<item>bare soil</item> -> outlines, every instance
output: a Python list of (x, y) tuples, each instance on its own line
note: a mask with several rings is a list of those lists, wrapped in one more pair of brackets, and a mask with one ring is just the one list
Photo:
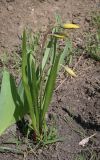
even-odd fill
[[(100, 62), (95, 62), (97, 61), (91, 59), (86, 55), (84, 47), (85, 41), (85, 36), (91, 29), (90, 25), (91, 21), (92, 12), (98, 12), (100, 9), (100, 4), (99, 0), (36, 0), (0, 0), (0, 55), (2, 55), (7, 51), (11, 58), (15, 52), (13, 51), (20, 50), (21, 40), (21, 36), (24, 28), (26, 27), (30, 29), (34, 32), (39, 31), (43, 33), (47, 30), (48, 26), (55, 22), (54, 16), (56, 12), (60, 14), (64, 22), (71, 22), (79, 24), (81, 27), (80, 29), (70, 34), (73, 38), (73, 43), (76, 48), (81, 56), (77, 56), (73, 57), (73, 66), (77, 72), (78, 77), (74, 78), (70, 78), (60, 74), (57, 80), (57, 87), (54, 94), (49, 113), (49, 117), (53, 114), (56, 118), (56, 123), (58, 130), (59, 135), (67, 138), (63, 141), (46, 147), (43, 147), (32, 153), (28, 153), (26, 144), (21, 144), (17, 146), (25, 153), (24, 156), (13, 152), (11, 153), (0, 153), (0, 160), (38, 160), (42, 159), (45, 160), (81, 160), (78, 158), (81, 154), (85, 157), (84, 160), (100, 160)], [(7, 131), (0, 139), (0, 146), (4, 146), (12, 148), (16, 148), (15, 144), (3, 144), (18, 135), (16, 132), (16, 127), (15, 125)], [(79, 142), (85, 137), (92, 135), (92, 134), (96, 133), (96, 136), (90, 140), (88, 144), (84, 147), (79, 146)], [(0, 68), (4, 67), (3, 66), (0, 60)], [(35, 146), (33, 146), (34, 151)]]

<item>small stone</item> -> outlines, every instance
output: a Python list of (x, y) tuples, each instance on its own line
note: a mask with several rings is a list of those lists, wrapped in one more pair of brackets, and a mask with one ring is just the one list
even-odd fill
[(92, 100), (91, 99), (91, 97), (88, 97), (88, 101)]
[(91, 21), (91, 17), (85, 17), (85, 21), (89, 23)]
[(80, 19), (76, 18), (72, 20), (72, 23), (77, 24), (81, 23), (80, 22)]
[(42, 153), (42, 149), (39, 149), (38, 152), (38, 154), (41, 154)]
[(8, 11), (12, 11), (13, 9), (13, 8), (10, 4), (7, 8)]

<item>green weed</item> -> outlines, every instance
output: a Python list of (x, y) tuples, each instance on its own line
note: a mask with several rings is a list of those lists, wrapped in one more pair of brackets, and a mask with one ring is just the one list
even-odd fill
[(86, 50), (86, 51), (89, 55), (90, 57), (98, 61), (100, 61), (100, 14), (95, 14), (94, 16), (93, 14), (92, 23), (91, 21), (92, 26), (96, 31), (97, 32), (93, 31), (95, 32), (90, 32), (87, 39)]

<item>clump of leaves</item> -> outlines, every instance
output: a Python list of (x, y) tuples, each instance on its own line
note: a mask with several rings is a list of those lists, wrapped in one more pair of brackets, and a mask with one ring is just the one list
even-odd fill
[(90, 32), (88, 36), (86, 48), (86, 50), (90, 57), (98, 61), (100, 61), (100, 14), (95, 14), (95, 16), (93, 16), (92, 21), (92, 27), (94, 27), (96, 31)]
[[(55, 132), (54, 128), (48, 128), (46, 120), (46, 114), (48, 110), (52, 97), (58, 72), (61, 66), (60, 64), (64, 64), (64, 60), (68, 53), (70, 45), (70, 41), (68, 37), (66, 37), (63, 33), (63, 37), (60, 33), (58, 35), (58, 31), (63, 28), (78, 28), (78, 26), (76, 25), (68, 24), (70, 25), (61, 25), (53, 27), (50, 34), (48, 34), (45, 40), (45, 45), (41, 48), (41, 52), (40, 59), (36, 58), (37, 56), (38, 41), (39, 37), (37, 35), (33, 40), (31, 36), (31, 42), (30, 42), (25, 30), (24, 30), (23, 34), (22, 47), (22, 64), (21, 71), (22, 69), (22, 74), (20, 82), (18, 86), (17, 87), (13, 78), (9, 73), (8, 71), (4, 70), (1, 88), (0, 99), (0, 134), (8, 127), (12, 124), (20, 120), (24, 117), (24, 115), (28, 114), (30, 118), (29, 129), (30, 130), (32, 131), (33, 135), (33, 140), (37, 142), (44, 142), (44, 144), (55, 142)], [(62, 38), (67, 42), (63, 49), (62, 54), (59, 50), (59, 43), (58, 38)]]

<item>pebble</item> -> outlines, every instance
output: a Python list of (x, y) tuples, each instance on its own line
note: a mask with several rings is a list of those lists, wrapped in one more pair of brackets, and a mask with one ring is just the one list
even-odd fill
[(7, 8), (8, 11), (12, 11), (13, 9), (13, 8), (10, 4)]
[(91, 17), (85, 17), (85, 21), (89, 23), (91, 21)]
[(72, 23), (76, 24), (80, 24), (80, 19), (78, 18), (76, 18), (72, 20)]
[(41, 154), (42, 153), (42, 149), (38, 149), (38, 154)]

